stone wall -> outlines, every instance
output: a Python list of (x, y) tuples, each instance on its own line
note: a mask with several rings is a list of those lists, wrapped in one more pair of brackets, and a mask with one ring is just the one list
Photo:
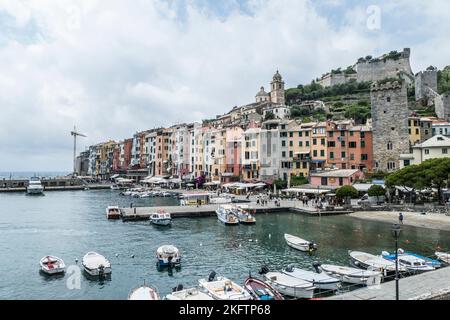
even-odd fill
[(415, 76), (415, 92), (416, 100), (419, 100), (428, 97), (428, 92), (427, 88), (431, 88), (433, 90), (437, 92), (437, 70), (427, 70), (419, 72)]
[(436, 116), (437, 114), (438, 118), (443, 119), (447, 121), (450, 121), (450, 93), (446, 93), (442, 95), (436, 95), (434, 98), (435, 110)]
[(350, 82), (352, 79), (356, 80), (357, 76), (356, 74), (348, 74), (348, 75), (344, 73), (328, 73), (328, 74), (322, 77), (318, 82), (322, 87), (328, 87), (336, 85), (343, 84)]
[(413, 73), (410, 64), (410, 49), (405, 47), (404, 51), (400, 52), (400, 56), (396, 59), (390, 58), (383, 56), (379, 58), (366, 61), (360, 61), (356, 64), (357, 78), (357, 82), (377, 81), (382, 80), (388, 78), (397, 78), (401, 72), (408, 74), (413, 75)]
[[(373, 133), (374, 169), (380, 171), (394, 171), (400, 167), (400, 154), (409, 153), (408, 110), (406, 85), (396, 81), (383, 84), (373, 83), (371, 90), (371, 108)], [(389, 161), (395, 164), (395, 168), (388, 168)]]

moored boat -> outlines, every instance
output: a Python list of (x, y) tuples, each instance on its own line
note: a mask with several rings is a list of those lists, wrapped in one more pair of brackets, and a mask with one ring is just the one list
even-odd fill
[(439, 260), (430, 258), (416, 253), (405, 251), (403, 252), (418, 258), (423, 259), (426, 263), (426, 264), (435, 268), (436, 269), (440, 268), (442, 267), (442, 263)]
[(245, 280), (244, 285), (246, 290), (252, 295), (253, 299), (258, 300), (284, 300), (283, 296), (274, 288), (266, 282), (256, 278), (250, 276)]
[(159, 266), (179, 266), (181, 263), (181, 254), (179, 250), (179, 249), (172, 245), (163, 245), (157, 249), (156, 256)]
[(288, 245), (293, 248), (304, 252), (310, 252), (310, 253), (316, 250), (317, 250), (317, 244), (313, 241), (308, 241), (293, 235), (288, 234), (284, 234), (284, 237)]
[(32, 195), (39, 195), (43, 194), (44, 188), (41, 183), (41, 180), (37, 177), (31, 177), (29, 181), (26, 190), (27, 194)]
[[(367, 253), (359, 251), (348, 251), (354, 265), (360, 268), (365, 269), (373, 270), (382, 272), (384, 276), (392, 275), (395, 271), (396, 267), (394, 262), (385, 259), (381, 256), (377, 256)], [(399, 272), (403, 272), (407, 271), (403, 265), (399, 264), (398, 267)]]
[(291, 297), (298, 298), (311, 299), (314, 295), (314, 291), (316, 287), (309, 282), (288, 275), (281, 272), (269, 272), (264, 274), (264, 277), (267, 283), (273, 287), (276, 290), (282, 294)]
[(237, 217), (233, 214), (232, 210), (232, 206), (228, 205), (221, 205), (216, 211), (216, 212), (218, 219), (226, 225), (238, 225), (239, 221)]
[(106, 209), (107, 220), (108, 219), (120, 219), (121, 216), (120, 209), (118, 206), (108, 206)]
[(248, 210), (248, 208), (241, 205), (239, 205), (231, 209), (232, 213), (238, 218), (239, 223), (244, 224), (255, 224), (256, 222), (255, 216), (251, 214)]
[(129, 293), (128, 300), (160, 300), (159, 294), (158, 294), (156, 290), (148, 286), (144, 283), (145, 284), (136, 288), (135, 288)]
[(343, 266), (333, 265), (328, 264), (324, 264), (318, 266), (321, 270), (330, 276), (338, 279), (345, 283), (349, 283), (353, 284), (370, 286), (371, 285), (379, 285), (381, 282), (383, 277), (380, 271), (376, 271), (366, 270), (355, 268)]
[(112, 270), (111, 269), (111, 264), (108, 259), (107, 259), (102, 255), (95, 252), (89, 252), (83, 257), (82, 262), (82, 264), (84, 268), (84, 269), (89, 275), (94, 276), (100, 276), (110, 274)]
[(167, 226), (171, 224), (172, 222), (171, 214), (164, 211), (158, 211), (160, 212), (153, 213), (150, 217), (150, 219), (151, 223), (156, 225), (163, 226)]
[(193, 288), (184, 289), (180, 286), (176, 288), (175, 287), (172, 293), (165, 296), (166, 301), (167, 300), (214, 300), (211, 296), (195, 287)]
[(448, 264), (450, 264), (450, 255), (449, 253), (441, 252), (435, 252), (435, 254), (438, 258), (440, 260)]
[(44, 257), (40, 260), (40, 267), (41, 271), (49, 275), (51, 275), (63, 273), (66, 271), (66, 267), (64, 261), (60, 258), (53, 256), (49, 255)]
[[(397, 258), (398, 256), (398, 263), (406, 268), (410, 272), (414, 273), (418, 273), (435, 270), (435, 268), (427, 264), (425, 260), (409, 254), (406, 254), (402, 249), (398, 249)], [(395, 262), (396, 254), (383, 251), (382, 253), (382, 257), (387, 260)]]
[(216, 300), (251, 300), (252, 296), (245, 289), (229, 279), (223, 277), (219, 277), (215, 278), (216, 273), (212, 272), (208, 279), (199, 279), (199, 285), (208, 292), (208, 294)]
[(313, 285), (318, 289), (323, 290), (330, 290), (335, 291), (341, 288), (341, 283), (340, 279), (335, 278), (323, 273), (317, 273), (312, 271), (296, 268), (291, 265), (281, 271), (285, 274), (305, 281), (309, 282)]

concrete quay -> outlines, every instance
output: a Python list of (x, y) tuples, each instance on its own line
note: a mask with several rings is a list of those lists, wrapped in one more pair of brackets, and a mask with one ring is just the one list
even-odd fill
[[(399, 300), (450, 300), (450, 267), (443, 267), (441, 269), (399, 279)], [(395, 300), (396, 296), (395, 281), (389, 281), (377, 286), (359, 289), (343, 294), (325, 298), (322, 299), (326, 300)]]
[[(110, 185), (100, 184), (97, 184), (93, 185), (86, 185), (64, 186), (50, 186), (44, 187), (44, 193), (48, 191), (68, 191), (85, 190), (87, 187), (90, 191), (91, 190), (110, 189)], [(26, 192), (26, 187), (16, 187), (12, 188), (0, 188), (0, 193), (3, 193)]]

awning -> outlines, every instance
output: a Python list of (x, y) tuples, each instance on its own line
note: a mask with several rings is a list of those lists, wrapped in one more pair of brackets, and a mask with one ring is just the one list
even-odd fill
[[(366, 192), (374, 185), (376, 184), (369, 184), (355, 183), (353, 186), (357, 191), (362, 192)], [(384, 185), (380, 185), (383, 187), (384, 189)]]
[(324, 194), (329, 192), (332, 190), (322, 189), (312, 189), (294, 188), (290, 188), (288, 189), (282, 190), (282, 192), (289, 193), (296, 193), (313, 194)]

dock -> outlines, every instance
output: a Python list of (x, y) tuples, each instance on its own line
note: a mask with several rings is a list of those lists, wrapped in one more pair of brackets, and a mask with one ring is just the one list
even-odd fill
[[(443, 267), (443, 268), (433, 271), (426, 272), (421, 274), (399, 279), (399, 300), (450, 300), (450, 267)], [(396, 296), (395, 281), (389, 281), (377, 286), (359, 289), (343, 294), (325, 298), (323, 300), (395, 300)]]
[[(218, 204), (207, 204), (209, 205), (193, 206), (177, 206), (155, 207), (134, 207), (120, 208), (121, 216), (123, 221), (138, 221), (149, 220), (151, 214), (161, 210), (171, 214), (172, 218), (201, 217), (216, 216), (216, 211), (220, 205)], [(325, 211), (326, 210), (318, 211), (315, 208), (299, 206), (297, 201), (282, 200), (279, 207), (272, 202), (263, 206), (254, 202), (244, 203), (248, 207), (248, 211), (257, 215), (260, 214), (286, 212), (293, 212), (317, 216), (348, 214), (352, 211), (341, 210)]]
[[(76, 185), (72, 186), (66, 185), (68, 186), (48, 186), (44, 187), (44, 193), (48, 191), (71, 191), (84, 190), (88, 189), (91, 190), (95, 190), (110, 189), (110, 185), (102, 184), (95, 184), (93, 185)], [(10, 188), (0, 188), (0, 193), (13, 193), (26, 192), (26, 187), (14, 187)]]

